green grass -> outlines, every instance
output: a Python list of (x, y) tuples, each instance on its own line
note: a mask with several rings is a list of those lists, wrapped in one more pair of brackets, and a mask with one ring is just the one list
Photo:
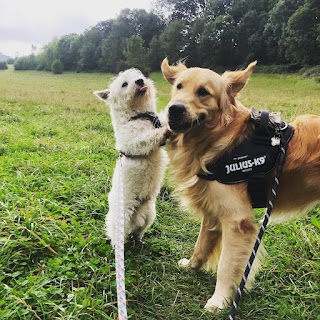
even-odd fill
[[(104, 219), (108, 210), (107, 195), (117, 153), (113, 150), (114, 141), (108, 108), (91, 94), (106, 87), (111, 75), (66, 73), (62, 75), (40, 72), (15, 72), (11, 69), (0, 72), (0, 303), (0, 319), (116, 319), (116, 292), (114, 254), (105, 238)], [(189, 213), (184, 213), (171, 196), (172, 187), (169, 173), (157, 203), (158, 218), (146, 235), (144, 245), (130, 241), (126, 245), (126, 283), (129, 319), (160, 319), (172, 320), (185, 319), (227, 319), (228, 310), (215, 316), (204, 311), (203, 306), (214, 291), (215, 276), (202, 272), (194, 272), (181, 269), (176, 265), (179, 259), (190, 256), (200, 225)], [(269, 254), (253, 290), (241, 300), (238, 319), (320, 319), (320, 265), (319, 261), (320, 241), (318, 222), (320, 218), (319, 210), (315, 209), (306, 218), (268, 228), (264, 241)], [(256, 74), (240, 98), (247, 106), (282, 111), (284, 118), (290, 120), (296, 115), (308, 112), (320, 114), (320, 84), (310, 79), (304, 79), (297, 75), (270, 75)], [(169, 102), (170, 88), (159, 73), (152, 75), (158, 91), (159, 110)]]

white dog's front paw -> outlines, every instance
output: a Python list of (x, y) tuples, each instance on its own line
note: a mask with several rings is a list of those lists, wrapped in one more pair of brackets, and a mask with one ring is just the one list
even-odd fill
[(171, 135), (171, 131), (166, 127), (164, 128), (162, 128), (162, 133), (163, 131), (162, 137), (160, 141), (160, 146), (164, 146)]
[(226, 300), (223, 296), (214, 294), (207, 302), (204, 308), (210, 312), (214, 314), (216, 314), (220, 312), (220, 311), (228, 306), (228, 304)]
[(189, 267), (189, 264), (190, 260), (185, 258), (183, 259), (181, 259), (178, 263), (178, 265), (184, 267), (184, 268)]

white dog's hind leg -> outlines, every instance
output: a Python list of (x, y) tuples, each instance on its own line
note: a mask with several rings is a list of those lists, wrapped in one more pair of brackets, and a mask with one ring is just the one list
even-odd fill
[[(127, 207), (125, 202), (123, 207), (124, 212), (120, 212), (121, 208), (120, 207), (120, 193), (118, 192), (119, 188), (116, 181), (113, 182), (113, 187), (108, 194), (108, 198), (109, 210), (106, 217), (105, 221), (105, 225), (107, 237), (111, 242), (111, 244), (114, 248), (116, 239), (116, 225), (119, 218), (118, 214), (124, 214), (124, 242), (128, 235), (133, 231), (133, 227), (131, 222), (132, 214), (133, 214), (132, 209)], [(119, 174), (116, 166), (115, 176)]]
[(115, 236), (116, 218), (116, 213), (113, 211), (109, 210), (105, 220), (105, 225), (107, 237), (111, 242), (111, 244), (114, 248), (115, 244)]
[(133, 219), (133, 223), (135, 226), (134, 233), (140, 240), (150, 225), (151, 226), (155, 219), (156, 215), (155, 201), (153, 200), (148, 200), (144, 202), (143, 202), (139, 208), (138, 207), (132, 219)]
[[(117, 210), (109, 210), (108, 214), (107, 214), (105, 222), (106, 224), (106, 228), (107, 238), (111, 240), (111, 244), (114, 248), (115, 244), (116, 238), (116, 227), (119, 211)], [(126, 239), (131, 232), (133, 232), (133, 227), (131, 220), (132, 214), (130, 209), (124, 208), (125, 212), (124, 213), (124, 241), (126, 241)]]

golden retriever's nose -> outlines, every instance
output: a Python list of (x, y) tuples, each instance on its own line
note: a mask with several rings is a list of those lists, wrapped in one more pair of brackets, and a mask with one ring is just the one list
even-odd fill
[(186, 109), (184, 105), (180, 104), (174, 104), (170, 106), (168, 111), (169, 113), (169, 117), (172, 118), (176, 119), (177, 118), (181, 118), (186, 113)]
[(135, 81), (136, 84), (141, 87), (144, 85), (144, 80), (143, 79), (139, 79)]

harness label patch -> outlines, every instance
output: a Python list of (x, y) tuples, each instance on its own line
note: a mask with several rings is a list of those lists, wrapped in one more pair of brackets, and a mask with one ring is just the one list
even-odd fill
[[(257, 157), (255, 158), (229, 164), (225, 165), (226, 170), (226, 174), (229, 175), (230, 173), (239, 171), (243, 172), (247, 172), (252, 171), (254, 167), (256, 167), (264, 165), (266, 162), (266, 156), (260, 156), (262, 157)], [(240, 160), (247, 157), (246, 155), (246, 157), (234, 158), (234, 160)]]

